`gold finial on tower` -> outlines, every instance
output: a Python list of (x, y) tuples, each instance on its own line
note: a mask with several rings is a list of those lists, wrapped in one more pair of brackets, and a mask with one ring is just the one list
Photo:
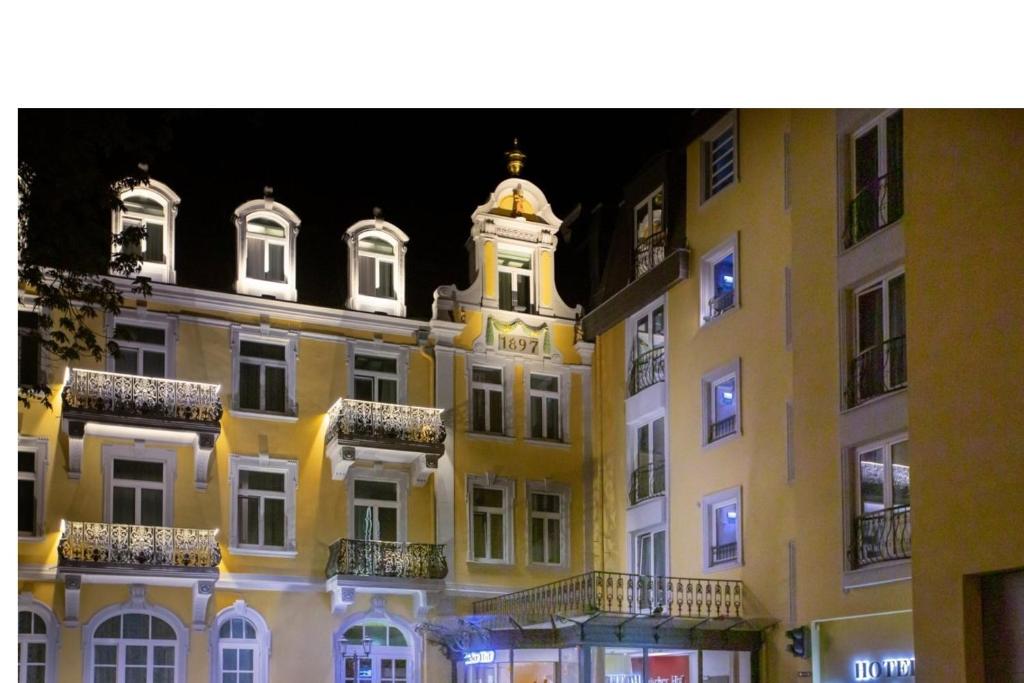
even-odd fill
[(511, 175), (515, 177), (519, 176), (524, 166), (526, 155), (519, 148), (517, 136), (513, 143), (513, 149), (505, 153), (507, 161), (507, 167)]

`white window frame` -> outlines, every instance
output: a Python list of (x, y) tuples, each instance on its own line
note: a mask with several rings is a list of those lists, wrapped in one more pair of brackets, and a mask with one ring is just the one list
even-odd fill
[[(376, 379), (380, 378), (385, 379), (393, 378), (397, 382), (396, 397), (396, 404), (408, 405), (407, 387), (408, 367), (408, 349), (398, 347), (390, 345), (376, 344), (349, 343), (348, 364), (349, 369), (347, 381), (349, 397), (355, 398), (355, 379), (357, 375), (374, 378), (374, 396), (376, 401), (378, 396)], [(379, 373), (371, 371), (356, 370), (355, 360), (357, 356), (372, 357), (392, 359), (396, 360), (396, 373), (392, 375), (387, 373)]]
[[(843, 365), (843, 386), (847, 388), (854, 379), (851, 375), (850, 366), (852, 361), (871, 348), (860, 349), (860, 315), (859, 308), (861, 296), (875, 289), (882, 289), (882, 345), (892, 339), (890, 287), (890, 282), (900, 276), (904, 277), (904, 303), (906, 307), (906, 278), (905, 267), (901, 266), (871, 279), (868, 283), (851, 290), (850, 309), (852, 337), (849, 341), (850, 353), (847, 360)], [(875, 399), (887, 395), (888, 391), (863, 399), (855, 404), (845, 405), (847, 398), (842, 398), (846, 410), (855, 408)], [(888, 388), (890, 384), (890, 374), (884, 371), (883, 365), (883, 384)], [(906, 322), (906, 312), (904, 308), (903, 315)]]
[[(48, 384), (48, 364), (45, 359), (47, 355), (41, 344), (42, 340), (40, 340), (40, 344), (37, 350), (37, 382), (41, 384)], [(18, 365), (14, 371), (20, 376), (20, 371), (22, 348), (22, 337), (27, 335), (22, 332), (27, 331), (31, 328), (19, 326), (18, 331)], [(42, 315), (44, 311), (22, 302), (20, 295), (19, 297), (18, 313), (26, 313), (38, 315)]]
[[(234, 213), (237, 239), (236, 248), (237, 280), (234, 287), (237, 293), (257, 296), (268, 296), (287, 301), (297, 301), (296, 276), (296, 240), (301, 221), (295, 213), (281, 203), (275, 201), (268, 196), (263, 199), (250, 201), (238, 207)], [(282, 244), (284, 248), (283, 265), (284, 281), (280, 282), (248, 277), (247, 272), (248, 240), (250, 236), (248, 227), (251, 220), (257, 218), (269, 220), (284, 228), (284, 238), (254, 233), (251, 238), (264, 240), (264, 267), (266, 273), (269, 262), (269, 243)]]
[(382, 659), (403, 659), (407, 661), (407, 683), (414, 683), (421, 680), (420, 665), (422, 654), (422, 639), (416, 637), (414, 626), (402, 618), (385, 610), (383, 596), (374, 597), (370, 611), (348, 614), (334, 632), (331, 642), (334, 667), (333, 683), (344, 683), (344, 663), (338, 650), (339, 641), (349, 629), (368, 623), (385, 624), (398, 630), (406, 641), (406, 646), (386, 645), (388, 646), (374, 645), (369, 657), (362, 657), (360, 644), (349, 642), (348, 647), (350, 652), (355, 651), (361, 652), (359, 658), (372, 660), (373, 680), (380, 680), (380, 664)]
[(850, 153), (850, 179), (849, 183), (851, 201), (856, 193), (856, 172), (857, 164), (856, 151), (857, 141), (874, 129), (878, 129), (877, 142), (878, 178), (888, 175), (889, 171), (887, 138), (888, 133), (886, 124), (890, 116), (900, 111), (899, 107), (886, 110), (855, 130), (849, 137)]
[[(566, 376), (562, 373), (540, 369), (536, 370), (524, 367), (525, 420), (527, 431), (526, 437), (532, 440), (550, 442), (567, 442), (566, 412), (567, 404), (565, 393)], [(558, 404), (557, 426), (558, 434), (554, 437), (546, 437), (548, 417), (546, 408), (547, 400), (554, 398)], [(541, 423), (542, 435), (538, 437), (533, 435), (533, 428), (531, 402), (533, 397), (538, 397), (542, 399)], [(556, 392), (532, 388), (532, 375), (555, 378), (559, 386)]]
[[(114, 459), (159, 462), (163, 467), (163, 480), (161, 484), (147, 482), (143, 487), (133, 479), (129, 485), (137, 489), (142, 488), (158, 489), (163, 492), (163, 500), (162, 527), (173, 527), (174, 497), (174, 484), (176, 477), (177, 458), (175, 451), (170, 449), (149, 447), (139, 444), (132, 445), (104, 444), (101, 458), (103, 474), (104, 508), (104, 521), (112, 524), (113, 486), (119, 482), (114, 479), (113, 471)], [(141, 512), (141, 496), (136, 495), (136, 520)]]
[[(739, 233), (734, 233), (727, 239), (709, 251), (701, 258), (700, 267), (700, 288), (699, 323), (701, 327), (720, 319), (729, 313), (740, 308), (741, 304), (740, 276)], [(714, 273), (714, 267), (731, 254), (733, 261), (733, 303), (713, 316), (711, 301), (715, 298)]]
[[(567, 568), (570, 564), (570, 521), (571, 489), (568, 485), (545, 480), (541, 481), (528, 481), (526, 483), (526, 496), (527, 522), (525, 532), (525, 540), (527, 551), (527, 563), (533, 566), (544, 567)], [(541, 518), (545, 520), (544, 546), (547, 550), (547, 521), (557, 521), (559, 525), (560, 560), (556, 563), (544, 561), (534, 561), (532, 555), (532, 536), (533, 522), (534, 518)], [(532, 507), (533, 494), (559, 496), (559, 513), (535, 512)], [(545, 557), (549, 557), (549, 552), (545, 551)]]
[[(298, 334), (293, 332), (236, 326), (232, 326), (231, 341), (233, 374), (232, 413), (246, 417), (279, 421), (296, 422), (298, 414), (298, 406), (296, 400), (296, 368), (298, 356)], [(240, 407), (240, 398), (239, 387), (240, 381), (241, 345), (242, 341), (285, 346), (285, 360), (255, 359), (246, 362), (253, 364), (285, 367), (286, 379), (285, 413), (273, 412)], [(261, 391), (260, 396), (261, 406), (266, 402), (263, 390), (264, 373), (261, 371)]]
[[(164, 333), (164, 345), (159, 345), (140, 342), (118, 341), (119, 347), (139, 350), (136, 375), (141, 376), (142, 366), (142, 351), (161, 351), (164, 355), (164, 379), (172, 379), (176, 378), (176, 344), (178, 336), (177, 317), (153, 313), (143, 310), (125, 311), (116, 316), (107, 316), (106, 331), (108, 339), (113, 340), (117, 324), (129, 326), (157, 329)], [(115, 360), (111, 354), (107, 354), (106, 367), (107, 372), (115, 372)]]
[[(642, 394), (643, 390), (634, 394), (629, 394), (630, 390), (633, 365), (640, 354), (638, 340), (638, 328), (640, 322), (646, 320), (648, 327), (648, 333), (652, 338), (652, 345), (650, 350), (660, 348), (664, 349), (664, 362), (666, 367), (665, 376), (666, 380), (656, 382), (644, 390), (666, 383), (668, 376), (668, 358), (669, 332), (667, 302), (664, 298), (658, 298), (639, 312), (630, 317), (628, 328), (630, 336), (628, 342), (629, 347), (625, 359), (626, 365), (625, 372), (628, 398)], [(660, 346), (653, 345), (654, 330), (653, 329), (654, 313), (659, 307), (662, 311), (663, 328), (661, 333), (664, 343)]]
[[(296, 498), (298, 462), (294, 460), (264, 456), (250, 456), (231, 454), (229, 470), (230, 494), (230, 515), (229, 551), (234, 555), (246, 556), (293, 557), (297, 556), (296, 535)], [(279, 498), (284, 500), (284, 522), (285, 534), (283, 547), (254, 544), (239, 544), (238, 523), (238, 505), (240, 474), (241, 469), (254, 471), (284, 474), (285, 491), (281, 493), (260, 491), (259, 495), (263, 498)], [(261, 526), (260, 531), (262, 535), (263, 506), (261, 505)]]
[[(742, 394), (741, 361), (737, 358), (729, 363), (719, 367), (703, 375), (701, 382), (702, 428), (702, 444), (704, 448), (709, 448), (742, 436)], [(716, 416), (714, 401), (714, 390), (716, 386), (730, 379), (735, 379), (734, 399), (736, 407), (735, 422), (735, 429), (732, 433), (711, 441), (711, 426)]]
[[(743, 566), (743, 530), (742, 487), (736, 486), (703, 496), (701, 503), (703, 572), (709, 573)], [(731, 504), (736, 504), (736, 535), (737, 541), (736, 558), (732, 561), (712, 563), (712, 548), (714, 544), (716, 532), (714, 514), (716, 510)]]
[[(630, 438), (628, 449), (629, 458), (628, 462), (629, 470), (627, 474), (627, 486), (632, 487), (632, 474), (644, 464), (654, 465), (654, 423), (660, 419), (663, 423), (663, 436), (662, 451), (664, 459), (663, 464), (664, 469), (662, 490), (658, 492), (653, 492), (653, 471), (649, 483), (651, 493), (645, 498), (638, 501), (637, 505), (660, 496), (668, 495), (668, 473), (669, 461), (667, 448), (668, 436), (668, 415), (664, 407), (659, 407), (655, 412), (645, 415), (642, 419), (630, 423), (627, 428)], [(649, 463), (640, 463), (638, 438), (640, 431), (644, 428), (648, 428), (650, 455), (651, 459)]]
[[(355, 539), (355, 505), (360, 504), (377, 507), (394, 507), (397, 511), (397, 542), (407, 542), (408, 491), (409, 479), (407, 471), (385, 470), (375, 471), (368, 468), (354, 468), (349, 471), (346, 481), (348, 508), (346, 538)], [(390, 502), (373, 499), (360, 499), (355, 496), (355, 480), (386, 482), (395, 484), (397, 496), (393, 506)]]
[[(529, 277), (530, 286), (529, 297), (529, 305), (521, 312), (514, 307), (508, 312), (532, 314), (536, 309), (536, 296), (535, 291), (537, 287), (536, 279), (537, 254), (532, 250), (519, 248), (505, 244), (500, 244), (496, 246), (495, 254), (497, 269), (498, 304), (500, 309), (500, 273), (509, 273), (511, 280), (511, 292), (517, 306), (521, 306), (518, 290), (518, 276), (525, 275)], [(497, 254), (502, 251), (523, 255), (529, 259), (530, 264), (529, 268), (520, 268), (511, 266), (501, 265)]]
[[(181, 199), (165, 184), (151, 178), (147, 184), (141, 184), (120, 194), (121, 202), (134, 195), (144, 196), (161, 204), (164, 210), (163, 239), (164, 263), (140, 260), (140, 269), (137, 274), (159, 282), (176, 283), (175, 262), (175, 221)], [(112, 230), (115, 235), (120, 234), (127, 223), (138, 224), (147, 222), (148, 217), (128, 211), (115, 209), (112, 213)], [(145, 254), (147, 238), (140, 239), (139, 248)], [(121, 248), (113, 244), (112, 253), (117, 254)]]
[[(269, 661), (271, 653), (271, 632), (264, 618), (243, 600), (236, 600), (233, 604), (221, 610), (215, 617), (209, 631), (210, 665), (210, 683), (222, 683), (222, 650), (226, 645), (236, 649), (251, 648), (254, 653), (254, 683), (269, 683)], [(221, 639), (220, 631), (224, 623), (233, 619), (245, 619), (252, 625), (255, 631), (256, 639)]]
[[(116, 644), (119, 648), (117, 681), (123, 680), (125, 669), (123, 656), (121, 652), (126, 645), (137, 644), (149, 646), (174, 643), (175, 650), (174, 683), (186, 683), (188, 674), (187, 670), (188, 631), (179, 619), (170, 610), (148, 603), (144, 599), (133, 596), (127, 603), (110, 606), (99, 611), (83, 627), (83, 652), (84, 664), (83, 683), (95, 683), (94, 674), (94, 647), (98, 640), (104, 641), (98, 644)], [(141, 613), (163, 620), (175, 631), (176, 639), (172, 641), (148, 639), (142, 640), (96, 638), (95, 633), (99, 626), (112, 617), (130, 613)]]
[[(739, 137), (738, 112), (734, 110), (724, 116), (700, 138), (699, 148), (700, 158), (700, 202), (702, 206), (713, 197), (721, 194), (729, 188), (738, 184), (740, 180), (739, 149)], [(730, 128), (732, 129), (733, 144), (732, 157), (733, 167), (731, 180), (713, 192), (711, 186), (711, 145)]]
[[(19, 436), (18, 445), (18, 451), (34, 451), (34, 471), (30, 477), (34, 484), (35, 511), (34, 530), (30, 533), (19, 530), (19, 541), (35, 541), (42, 540), (45, 532), (45, 509), (46, 475), (48, 463), (48, 440), (44, 438)], [(28, 474), (19, 472), (18, 480), (29, 480)]]
[[(470, 382), (469, 405), (469, 430), (476, 434), (504, 435), (508, 433), (510, 428), (508, 417), (506, 387), (508, 383), (506, 375), (507, 368), (502, 365), (483, 362), (470, 362), (469, 378)], [(491, 423), (491, 407), (489, 397), (489, 393), (494, 391), (496, 386), (502, 398), (502, 428), (499, 432), (488, 429)], [(476, 389), (482, 389), (487, 397), (484, 403), (484, 418), (486, 427), (484, 431), (475, 430), (473, 426), (475, 416), (473, 412), (473, 394)], [(496, 370), (501, 373), (502, 380), (500, 385), (481, 381), (473, 380), (473, 371), (476, 368), (491, 370)]]
[(654, 538), (656, 534), (664, 534), (664, 541), (665, 555), (664, 559), (665, 571), (664, 576), (671, 576), (669, 536), (667, 526), (659, 523), (659, 525), (630, 532), (631, 573), (647, 576), (640, 571), (641, 554), (640, 550), (642, 541), (646, 537), (650, 537), (652, 554), (651, 563), (652, 571), (651, 576), (657, 575), (654, 571), (656, 563), (653, 556), (654, 550)]
[(881, 450), (883, 457), (883, 509), (888, 509), (894, 507), (893, 496), (893, 481), (892, 446), (901, 443), (909, 443), (908, 432), (903, 432), (897, 435), (887, 438), (870, 442), (851, 449), (853, 460), (853, 474), (854, 490), (851, 523), (858, 517), (868, 513), (863, 513), (863, 506), (861, 480), (861, 467), (860, 458), (863, 453), (875, 450)]
[[(406, 315), (405, 292), (405, 277), (408, 236), (395, 225), (379, 218), (360, 221), (347, 228), (344, 238), (348, 247), (348, 296), (346, 302), (346, 307), (353, 310), (384, 313), (402, 318)], [(391, 244), (394, 250), (393, 258), (378, 254), (364, 254), (377, 259), (375, 281), (379, 283), (381, 260), (393, 262), (393, 283), (394, 298), (380, 297), (359, 293), (358, 280), (358, 264), (361, 253), (358, 242), (367, 237), (376, 237), (384, 240)]]
[[(507, 477), (495, 477), (488, 475), (477, 475), (469, 474), (466, 480), (467, 522), (467, 561), (472, 563), (510, 565), (515, 564), (514, 528), (515, 480)], [(490, 514), (501, 514), (504, 544), (504, 556), (499, 558), (475, 557), (473, 543), (474, 533), (474, 514), (476, 510), (473, 503), (473, 494), (476, 487), (494, 489), (499, 489), (503, 491), (503, 506), (501, 510), (494, 508), (482, 509)]]
[[(57, 650), (60, 645), (60, 624), (50, 608), (44, 603), (34, 597), (31, 593), (24, 592), (19, 595), (18, 602), (18, 612), (25, 611), (40, 617), (44, 622), (46, 629), (46, 633), (43, 637), (38, 634), (18, 634), (19, 648), (19, 665), (26, 657), (26, 644), (31, 643), (42, 643), (46, 646), (44, 683), (55, 683), (57, 679), (56, 671), (57, 665)], [(25, 683), (24, 670), (17, 683)]]
[[(659, 232), (665, 232), (664, 209), (665, 198), (664, 193), (664, 185), (659, 185), (659, 187), (648, 195), (634, 206), (633, 215), (634, 249), (638, 244), (641, 238), (639, 226), (636, 221), (637, 213), (639, 209), (646, 207), (648, 211), (647, 215), (650, 221), (649, 237)], [(654, 200), (660, 193), (662, 196), (662, 205), (661, 209), (662, 213), (659, 230), (654, 230)]]

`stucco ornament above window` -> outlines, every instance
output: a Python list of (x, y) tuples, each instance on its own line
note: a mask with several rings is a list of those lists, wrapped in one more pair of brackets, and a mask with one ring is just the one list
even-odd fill
[(234, 213), (236, 232), (237, 277), (235, 287), (236, 293), (268, 297), (290, 301), (297, 301), (296, 272), (296, 241), (301, 221), (291, 209), (273, 199), (273, 188), (265, 187), (263, 198), (249, 201), (238, 207)]
[(402, 317), (406, 316), (405, 291), (405, 259), (409, 238), (403, 231), (393, 224), (381, 219), (381, 210), (375, 207), (373, 219), (359, 221), (348, 228), (344, 236), (349, 251), (348, 268), (348, 296), (345, 307), (353, 310), (387, 314)]

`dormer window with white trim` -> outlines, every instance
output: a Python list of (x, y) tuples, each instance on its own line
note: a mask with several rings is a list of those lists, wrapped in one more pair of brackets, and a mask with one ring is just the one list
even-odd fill
[(238, 293), (292, 301), (297, 300), (296, 277), (296, 241), (300, 220), (294, 212), (270, 198), (269, 188), (265, 199), (249, 201), (237, 208), (234, 214), (237, 237), (237, 278), (235, 288)]
[[(122, 208), (113, 213), (113, 231), (115, 236), (128, 227), (143, 227), (145, 234), (139, 242), (128, 245), (126, 251), (135, 254), (141, 258), (139, 275), (161, 282), (175, 283), (174, 254), (174, 224), (180, 199), (167, 185), (151, 179), (148, 184), (141, 184), (121, 194)], [(114, 246), (115, 251), (120, 247)]]
[(408, 238), (398, 227), (378, 218), (361, 221), (348, 228), (344, 236), (349, 248), (348, 308), (369, 312), (378, 312), (404, 317), (406, 312), (405, 301), (405, 260)]
[(533, 299), (531, 283), (533, 274), (531, 253), (502, 246), (497, 251), (498, 269), (498, 278), (499, 308), (503, 310), (532, 313), (533, 309), (532, 305)]

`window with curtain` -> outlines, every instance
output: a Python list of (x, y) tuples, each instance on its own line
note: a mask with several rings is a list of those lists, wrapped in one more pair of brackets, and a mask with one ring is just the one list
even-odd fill
[(498, 270), (499, 300), (499, 308), (510, 311), (533, 312), (531, 283), (532, 273), (532, 259), (530, 254), (500, 247), (497, 254)]
[(143, 194), (130, 194), (123, 198), (122, 225), (136, 225), (145, 228), (145, 236), (139, 244), (125, 245), (125, 252), (140, 256), (145, 262), (162, 263), (166, 261), (164, 246), (165, 241), (166, 209), (162, 203), (153, 198)]
[(246, 277), (274, 282), (286, 282), (284, 264), (286, 227), (272, 219), (265, 217), (250, 217), (246, 225)]
[(377, 236), (364, 236), (358, 240), (358, 283), (359, 293), (363, 295), (392, 299), (396, 297), (394, 276), (396, 265), (396, 259), (395, 248), (389, 241)]

